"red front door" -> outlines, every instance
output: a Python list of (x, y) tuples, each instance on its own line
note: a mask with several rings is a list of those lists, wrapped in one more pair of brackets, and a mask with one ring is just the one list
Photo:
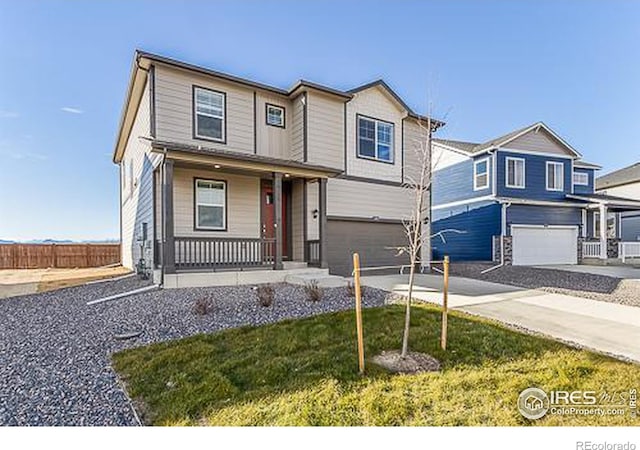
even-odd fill
[[(275, 196), (274, 196), (272, 184), (268, 182), (263, 182), (261, 191), (262, 222), (262, 237), (268, 239), (275, 239), (275, 208), (274, 204)], [(282, 201), (282, 254), (284, 259), (288, 259), (288, 253), (287, 212), (287, 196), (286, 189), (283, 188)]]

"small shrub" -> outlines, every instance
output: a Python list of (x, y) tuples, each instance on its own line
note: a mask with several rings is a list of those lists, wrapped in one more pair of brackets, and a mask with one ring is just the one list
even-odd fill
[(258, 299), (260, 305), (264, 307), (268, 307), (272, 305), (274, 300), (275, 294), (274, 287), (268, 284), (266, 285), (257, 286), (256, 291)]
[[(355, 285), (352, 281), (348, 281), (346, 287), (348, 296), (350, 297), (354, 297), (355, 298), (356, 293), (355, 289)], [(361, 285), (360, 287), (361, 297), (362, 298), (366, 297), (365, 296), (365, 287)]]
[(212, 302), (207, 298), (202, 297), (197, 299), (194, 305), (194, 310), (195, 314), (200, 315), (206, 315), (210, 313), (213, 308)]
[(312, 280), (307, 283), (304, 287), (308, 300), (314, 302), (318, 302), (322, 299), (323, 295), (323, 289), (319, 285), (318, 280)]

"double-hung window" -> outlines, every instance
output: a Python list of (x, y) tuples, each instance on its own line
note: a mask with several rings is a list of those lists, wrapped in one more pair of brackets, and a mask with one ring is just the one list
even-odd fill
[(549, 191), (563, 191), (564, 187), (564, 164), (561, 162), (546, 162), (546, 189)]
[(393, 163), (393, 145), (394, 125), (391, 123), (367, 117), (357, 116), (357, 155), (362, 158), (370, 159), (389, 163)]
[(573, 175), (573, 181), (574, 185), (587, 186), (589, 185), (589, 177), (588, 173), (584, 172), (574, 172)]
[(195, 223), (196, 229), (207, 230), (217, 230), (221, 231), (226, 230), (226, 182), (214, 180), (195, 179)]
[(485, 189), (489, 187), (489, 159), (485, 158), (474, 162), (474, 177), (473, 186), (474, 190), (478, 190)]
[(194, 87), (193, 101), (194, 105), (194, 137), (197, 138), (225, 142), (225, 137), (226, 96), (224, 93), (199, 87)]
[(507, 157), (506, 160), (506, 188), (517, 188), (521, 189), (525, 188), (525, 160), (521, 158)]

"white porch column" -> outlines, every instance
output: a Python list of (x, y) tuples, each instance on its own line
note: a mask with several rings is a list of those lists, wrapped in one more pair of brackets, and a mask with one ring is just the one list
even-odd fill
[(608, 221), (607, 218), (608, 210), (607, 206), (602, 202), (599, 206), (600, 235), (600, 259), (607, 259), (607, 237), (608, 233), (607, 226)]

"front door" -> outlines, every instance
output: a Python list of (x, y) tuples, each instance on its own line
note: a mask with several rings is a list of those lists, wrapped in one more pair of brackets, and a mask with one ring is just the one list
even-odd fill
[[(272, 183), (268, 181), (262, 182), (261, 197), (262, 219), (262, 237), (266, 239), (275, 239), (275, 209), (274, 202), (275, 198)], [(288, 231), (287, 227), (288, 219), (287, 214), (288, 192), (283, 182), (282, 205), (282, 251), (283, 259), (289, 259), (288, 248)]]

